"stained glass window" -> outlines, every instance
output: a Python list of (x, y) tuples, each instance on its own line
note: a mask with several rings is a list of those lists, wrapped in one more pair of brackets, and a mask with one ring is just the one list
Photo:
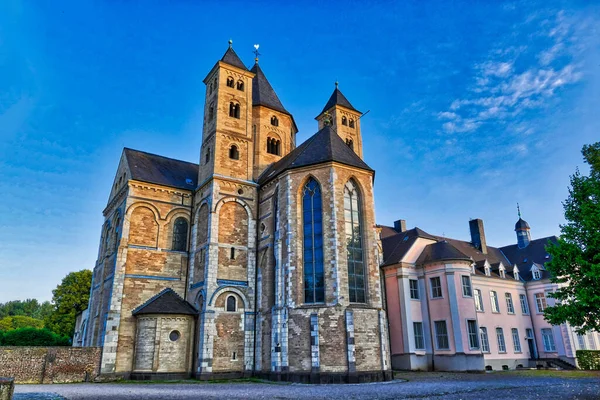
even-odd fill
[(172, 250), (179, 251), (187, 251), (187, 238), (188, 224), (186, 218), (180, 217), (175, 221), (173, 231)]
[(348, 266), (349, 294), (349, 301), (352, 302), (362, 303), (366, 302), (365, 285), (365, 272), (362, 237), (361, 216), (361, 207), (360, 196), (355, 183), (351, 179), (346, 185), (344, 195), (344, 205), (345, 227)]
[(305, 303), (321, 303), (325, 301), (324, 296), (325, 289), (324, 280), (323, 253), (322, 212), (322, 205), (321, 190), (317, 181), (311, 178), (305, 185), (303, 193), (303, 221), (304, 243), (304, 281)]

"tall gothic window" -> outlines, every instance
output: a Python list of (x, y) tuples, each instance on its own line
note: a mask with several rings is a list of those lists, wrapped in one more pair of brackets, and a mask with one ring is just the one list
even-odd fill
[(362, 234), (361, 219), (362, 221), (360, 198), (357, 186), (352, 179), (346, 185), (344, 193), (344, 211), (346, 240), (348, 267), (349, 295), (350, 302), (362, 303), (366, 302), (365, 287), (365, 273), (363, 251)]
[(175, 219), (173, 230), (172, 250), (179, 251), (186, 251), (187, 247), (187, 239), (188, 223), (186, 219), (182, 217)]
[(324, 293), (325, 289), (324, 280), (323, 253), (322, 216), (322, 200), (320, 187), (316, 180), (311, 178), (304, 187), (303, 198), (303, 221), (304, 243), (304, 283), (305, 303), (320, 303), (324, 302)]

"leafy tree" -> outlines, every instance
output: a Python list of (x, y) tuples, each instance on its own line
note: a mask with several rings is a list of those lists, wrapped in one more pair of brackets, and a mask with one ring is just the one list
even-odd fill
[(54, 310), (45, 320), (45, 326), (57, 334), (71, 338), (74, 332), (75, 326), (75, 318), (78, 313), (86, 309), (88, 305), (92, 276), (91, 270), (81, 270), (81, 271), (69, 273), (53, 291), (53, 298)]
[(30, 328), (22, 328), (13, 330), (6, 332), (2, 335), (0, 344), (6, 346), (69, 346), (70, 342), (69, 338), (65, 336), (61, 336), (45, 328), (41, 329), (34, 328), (28, 327)]
[(549, 245), (546, 249), (552, 258), (547, 267), (552, 275), (551, 282), (563, 284), (552, 296), (557, 299), (556, 306), (546, 308), (544, 315), (549, 322), (556, 325), (567, 322), (578, 329), (578, 333), (584, 333), (591, 330), (600, 331), (600, 142), (582, 147), (582, 152), (585, 162), (590, 165), (590, 176), (583, 175), (577, 170), (570, 180), (569, 196), (563, 204), (567, 223), (561, 226), (561, 235), (557, 243)]
[(53, 307), (49, 301), (44, 302), (40, 304), (37, 299), (28, 299), (24, 301), (17, 300), (4, 303), (5, 304), (0, 303), (0, 319), (10, 316), (26, 316), (42, 320), (46, 318), (52, 311)]
[(27, 327), (42, 328), (44, 327), (44, 321), (26, 316), (18, 315), (17, 316), (7, 317), (0, 319), (0, 330), (5, 331)]

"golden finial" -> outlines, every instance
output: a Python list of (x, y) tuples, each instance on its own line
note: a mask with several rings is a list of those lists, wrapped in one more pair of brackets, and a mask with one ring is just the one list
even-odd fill
[(338, 87), (339, 83), (336, 79), (335, 84), (336, 90)]
[(233, 43), (232, 39), (229, 39), (228, 44), (229, 42), (229, 48), (232, 48), (232, 43)]

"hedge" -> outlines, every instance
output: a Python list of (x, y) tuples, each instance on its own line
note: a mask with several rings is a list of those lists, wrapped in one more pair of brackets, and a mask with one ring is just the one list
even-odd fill
[(7, 346), (69, 346), (70, 342), (69, 338), (61, 336), (45, 328), (40, 329), (34, 328), (20, 328), (4, 332), (0, 331), (0, 345)]
[(580, 368), (584, 370), (600, 370), (600, 350), (577, 350), (576, 355), (578, 362)]

